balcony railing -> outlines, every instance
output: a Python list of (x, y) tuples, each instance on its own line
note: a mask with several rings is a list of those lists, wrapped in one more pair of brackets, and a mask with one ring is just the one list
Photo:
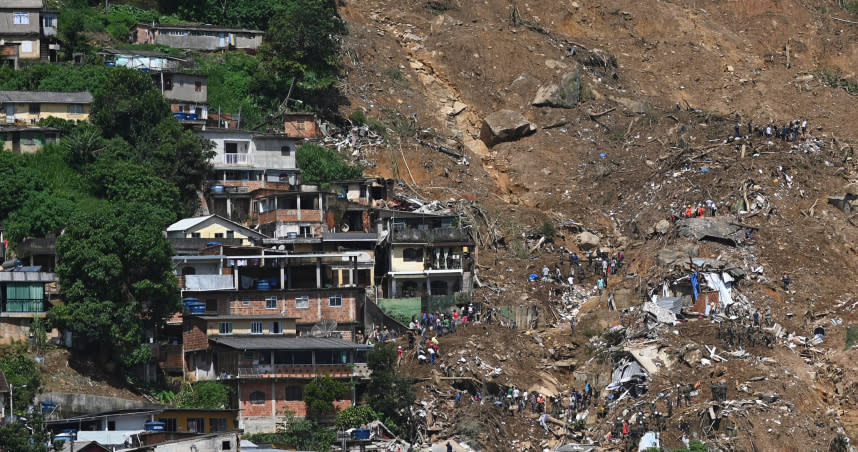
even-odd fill
[(432, 243), (455, 242), (466, 242), (470, 243), (472, 241), (468, 233), (464, 229), (452, 228), (436, 228), (432, 229), (414, 229), (394, 230), (392, 238), (393, 242), (406, 243)]
[(45, 308), (46, 302), (42, 299), (11, 299), (6, 301), (3, 311), (5, 312), (22, 313), (38, 313), (45, 312)]
[(335, 378), (340, 377), (363, 376), (368, 373), (368, 367), (366, 363), (356, 363), (354, 364), (340, 364), (326, 365), (320, 364), (314, 365), (310, 364), (302, 365), (263, 365), (252, 367), (238, 367), (238, 378), (311, 378), (318, 375), (327, 374)]
[(224, 156), (224, 163), (234, 165), (246, 165), (250, 162), (249, 154), (241, 153), (225, 153)]

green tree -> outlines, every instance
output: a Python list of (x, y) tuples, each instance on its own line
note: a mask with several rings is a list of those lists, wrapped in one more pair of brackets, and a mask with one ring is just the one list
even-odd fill
[(268, 26), (268, 21), (282, 5), (282, 0), (180, 0), (173, 5), (174, 10), (161, 10), (165, 12), (177, 12), (182, 19), (193, 21), (228, 26), (265, 30)]
[(349, 385), (341, 381), (336, 380), (327, 375), (317, 376), (305, 387), (305, 392), (304, 401), (307, 405), (308, 415), (313, 418), (318, 418), (335, 412), (334, 401), (339, 400), (349, 392)]
[(186, 408), (220, 409), (229, 408), (230, 404), (230, 389), (225, 385), (216, 381), (204, 381), (184, 386), (176, 398), (175, 402), (179, 407)]
[(340, 66), (339, 59), (340, 41), (347, 31), (345, 24), (338, 16), (333, 0), (291, 0), (271, 17), (260, 52), (263, 69), (271, 79), (279, 83), (281, 88), (290, 83), (294, 77), (302, 87), (313, 89), (324, 88), (333, 85)]
[(93, 102), (90, 115), (90, 121), (102, 130), (102, 135), (106, 138), (121, 137), (134, 147), (142, 143), (144, 138), (151, 141), (155, 134), (153, 130), (162, 120), (171, 117), (170, 107), (152, 81), (149, 75), (140, 71), (124, 68), (112, 68), (103, 84), (93, 94)]
[(367, 357), (368, 365), (372, 371), (371, 380), (367, 385), (364, 397), (365, 401), (372, 409), (386, 417), (385, 423), (390, 420), (401, 429), (409, 422), (409, 409), (416, 399), (412, 384), (412, 379), (408, 377), (399, 375), (395, 372), (397, 357), (397, 352), (392, 342), (376, 344), (369, 352)]
[[(32, 434), (23, 424), (16, 422), (0, 423), (0, 444), (9, 452), (47, 452), (46, 444), (49, 438), (49, 434), (44, 429), (41, 422), (33, 423), (33, 427), (36, 427)], [(41, 418), (40, 413), (37, 417)]]
[(379, 418), (379, 415), (370, 406), (364, 405), (355, 405), (347, 408), (338, 412), (336, 418), (335, 425), (338, 430), (344, 430), (352, 428), (356, 428), (369, 423)]
[(0, 193), (4, 193), (0, 200), (0, 218), (6, 218), (11, 212), (20, 208), (31, 195), (42, 190), (46, 187), (37, 173), (28, 167), (24, 156), (7, 151), (0, 151)]
[[(14, 407), (16, 414), (22, 414), (26, 412), (28, 407), (32, 405), (35, 395), (39, 391), (41, 384), (41, 377), (34, 360), (30, 358), (25, 346), (21, 345), (14, 345), (4, 348), (0, 353), (0, 370), (2, 370), (9, 384), (13, 386)], [(4, 444), (1, 440), (0, 444)]]
[(94, 194), (104, 199), (132, 203), (150, 204), (170, 212), (162, 220), (167, 223), (175, 220), (175, 213), (180, 211), (179, 204), (179, 193), (176, 186), (158, 176), (151, 170), (144, 166), (126, 161), (107, 159), (100, 159), (89, 167), (88, 178), (92, 186)]
[(314, 143), (304, 143), (297, 149), (296, 158), (298, 166), (302, 172), (302, 182), (308, 184), (324, 184), (339, 180), (358, 178), (362, 175), (362, 168), (351, 165), (342, 158), (336, 151)]
[(76, 211), (76, 205), (71, 201), (58, 197), (46, 192), (33, 192), (24, 202), (21, 207), (12, 212), (3, 224), (9, 240), (14, 243), (19, 243), (24, 237), (43, 237), (49, 234), (59, 233), (65, 225), (65, 221)]
[(179, 310), (179, 299), (176, 279), (172, 272), (172, 249), (162, 233), (170, 214), (155, 206), (140, 203), (116, 204), (105, 203), (102, 209), (78, 214), (71, 220), (57, 242), (58, 265), (57, 274), (62, 282), (60, 290), (66, 304), (54, 308), (51, 313), (58, 327), (74, 332), (76, 340), (98, 351), (97, 358), (103, 362), (112, 358), (129, 367), (146, 361), (150, 356), (148, 345), (144, 343), (144, 322), (156, 322)]
[(266, 442), (271, 443), (275, 442), (287, 444), (292, 446), (299, 450), (316, 450), (322, 452), (327, 452), (336, 439), (336, 432), (330, 429), (319, 427), (315, 421), (307, 418), (300, 418), (296, 417), (294, 412), (287, 410), (284, 414), (284, 430), (278, 433), (252, 434), (247, 436), (247, 440), (258, 442)]

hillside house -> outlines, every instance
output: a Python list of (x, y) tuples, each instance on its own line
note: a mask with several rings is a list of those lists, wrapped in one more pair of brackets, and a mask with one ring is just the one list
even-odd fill
[(43, 6), (42, 0), (4, 0), (0, 5), (0, 44), (4, 45), (4, 57), (17, 69), (19, 60), (38, 60), (41, 56), (41, 18), (40, 13)]
[(0, 124), (19, 125), (34, 125), (41, 119), (49, 117), (56, 117), (62, 119), (76, 121), (84, 121), (88, 119), (93, 98), (89, 92), (17, 91), (0, 91)]
[(179, 49), (203, 51), (210, 51), (236, 49), (256, 49), (262, 44), (263, 31), (207, 25), (180, 25), (139, 23), (131, 29), (131, 42), (139, 44), (160, 44)]
[(17, 126), (0, 126), (0, 140), (3, 150), (19, 153), (34, 153), (49, 143), (55, 143), (59, 142), (60, 136), (60, 130), (55, 128), (33, 126), (35, 127)]
[(212, 142), (215, 155), (211, 161), (214, 173), (209, 179), (209, 189), (206, 194), (206, 202), (210, 211), (235, 221), (243, 222), (248, 219), (251, 209), (252, 192), (256, 190), (287, 190), (300, 182), (300, 171), (297, 167), (295, 156), (296, 140), (283, 134), (262, 134), (238, 129), (206, 128), (201, 130), (194, 130), (197, 135)]
[(183, 124), (196, 125), (205, 125), (208, 115), (207, 84), (207, 77), (202, 75), (162, 71), (153, 75), (153, 79), (170, 105), (174, 116)]
[(132, 49), (103, 48), (99, 53), (104, 59), (106, 66), (113, 67), (123, 67), (140, 70), (145, 72), (156, 73), (164, 71), (175, 71), (179, 70), (185, 60), (181, 58), (164, 53), (155, 51)]
[(0, 343), (7, 344), (17, 341), (26, 341), (29, 337), (31, 323), (33, 318), (38, 317), (45, 318), (50, 305), (49, 297), (56, 292), (57, 277), (55, 273), (41, 271), (39, 266), (33, 267), (18, 267), (11, 270), (0, 272)]
[[(273, 431), (286, 409), (294, 411), (298, 417), (307, 415), (306, 406), (303, 400), (304, 388), (315, 376), (328, 375), (334, 378), (347, 380), (366, 377), (370, 374), (365, 360), (368, 346), (337, 338), (323, 337), (297, 337), (262, 335), (219, 335), (210, 337), (211, 346), (204, 355), (198, 354), (188, 362), (197, 366), (191, 378), (199, 380), (216, 379), (236, 386), (235, 398), (239, 409), (239, 427), (246, 432), (258, 432)], [(340, 408), (351, 406), (355, 401), (353, 392), (349, 398), (334, 403)]]
[(169, 225), (166, 230), (167, 237), (177, 254), (199, 254), (199, 250), (210, 244), (221, 244), (237, 246), (241, 245), (250, 246), (255, 241), (266, 237), (260, 233), (217, 215), (207, 215), (199, 217), (186, 218)]
[(310, 139), (315, 139), (321, 137), (321, 132), (318, 126), (316, 115), (313, 113), (291, 112), (284, 114), (284, 133), (291, 137)]
[(236, 430), (237, 409), (205, 409), (183, 408), (166, 408), (161, 412), (154, 415), (155, 421), (164, 423), (164, 432), (195, 433), (206, 434), (210, 433), (227, 432)]

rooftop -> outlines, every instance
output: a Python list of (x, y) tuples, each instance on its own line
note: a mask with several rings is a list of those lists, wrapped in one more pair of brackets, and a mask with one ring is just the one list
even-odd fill
[(214, 343), (235, 349), (246, 350), (319, 350), (368, 349), (368, 346), (337, 338), (297, 337), (245, 336), (210, 336), (210, 341)]
[(75, 92), (39, 91), (0, 91), (0, 103), (56, 103), (79, 104), (88, 104), (93, 102), (93, 95), (87, 91)]
[(225, 27), (213, 25), (183, 25), (157, 24), (139, 23), (135, 26), (140, 27), (159, 29), (193, 30), (210, 31), (238, 32), (263, 34), (265, 32), (259, 30)]

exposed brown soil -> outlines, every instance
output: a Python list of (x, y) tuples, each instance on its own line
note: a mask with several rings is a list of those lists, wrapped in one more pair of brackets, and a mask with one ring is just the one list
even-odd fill
[[(390, 150), (366, 157), (378, 166), (372, 171), (406, 181), (408, 193), (439, 200), (465, 200), (482, 206), (502, 241), (493, 244), (486, 224), (480, 225), (478, 275), (482, 283), (502, 290), (479, 289), (474, 298), (488, 306), (537, 305), (544, 321), (535, 332), (477, 325), (441, 341), (441, 365), (450, 366), (461, 356), (477, 357), (503, 372), (485, 378), (472, 368), (463, 374), (501, 384), (533, 385), (551, 377), (565, 390), (582, 389), (569, 370), (551, 368), (553, 359), (574, 359), (576, 375), (603, 374), (611, 370), (583, 330), (603, 331), (619, 322), (618, 315), (596, 300), (583, 306), (577, 336), (555, 327), (548, 285), (526, 283), (526, 275), (559, 263), (558, 246), (578, 251), (573, 231), (564, 227), (572, 220), (627, 256), (625, 274), (610, 277), (609, 288), (643, 292), (649, 283), (658, 284), (671, 270), (656, 263), (657, 251), (690, 243), (673, 232), (663, 236), (648, 232), (657, 222), (688, 205), (711, 199), (725, 212), (743, 197), (742, 186), (763, 197), (771, 208), (739, 215), (739, 221), (757, 228), (750, 243), (742, 247), (700, 242), (700, 257), (727, 259), (745, 269), (762, 265), (764, 273), (743, 279), (736, 287), (760, 312), (770, 306), (775, 320), (791, 332), (808, 337), (813, 326), (826, 325), (828, 335), (817, 353), (787, 347), (781, 338), (770, 348), (757, 344), (747, 358), (693, 368), (679, 361), (652, 379), (644, 403), (680, 384), (702, 382), (701, 401), (676, 411), (661, 439), (668, 448), (679, 447), (679, 416), (692, 420), (692, 435), (729, 450), (825, 450), (838, 431), (858, 440), (852, 365), (858, 352), (844, 349), (846, 327), (856, 321), (850, 304), (857, 286), (850, 270), (855, 266), (858, 230), (852, 218), (828, 204), (826, 198), (856, 179), (852, 150), (858, 98), (820, 81), (818, 69), (836, 70), (852, 81), (858, 65), (858, 27), (832, 18), (852, 18), (832, 1), (769, 0), (729, 1), (483, 1), (364, 0), (347, 2), (339, 8), (351, 31), (345, 43), (349, 109), (364, 108), (368, 116), (391, 124), (395, 118), (416, 118), (417, 129), (430, 129), (440, 142), (464, 149), (469, 165), (417, 143), (410, 128), (392, 128)], [(526, 446), (539, 451), (553, 440), (528, 416), (507, 419), (483, 405), (443, 409), (448, 418), (436, 436), (463, 434), (460, 426), (478, 418), (479, 441), (488, 449)], [(616, 57), (617, 67), (583, 65), (587, 99), (571, 110), (529, 105), (538, 87), (559, 79), (596, 48)], [(726, 379), (729, 400), (756, 400), (758, 392), (777, 392), (780, 401), (736, 413), (736, 438), (728, 439), (722, 430), (708, 438), (700, 427), (699, 413), (707, 407), (710, 383)], [(761, 138), (726, 144), (737, 117), (758, 126), (806, 117), (819, 149), (798, 149), (776, 139), (771, 145)], [(483, 117), (502, 108), (520, 112), (539, 128), (532, 136), (488, 148), (478, 139)], [(674, 354), (687, 344), (728, 349), (709, 320), (692, 320), (678, 326), (659, 329), (660, 344)], [(449, 380), (437, 380), (441, 368), (406, 364), (402, 370), (424, 380), (419, 398), (438, 407), (454, 393)], [(528, 253), (524, 238), (547, 220), (559, 230), (554, 245)], [(605, 421), (590, 419), (588, 438), (602, 440), (609, 427)], [(784, 293), (778, 278), (785, 271), (792, 275), (792, 293)], [(631, 405), (619, 405), (607, 418), (614, 418)], [(519, 23), (512, 22), (513, 4), (518, 8)]]

